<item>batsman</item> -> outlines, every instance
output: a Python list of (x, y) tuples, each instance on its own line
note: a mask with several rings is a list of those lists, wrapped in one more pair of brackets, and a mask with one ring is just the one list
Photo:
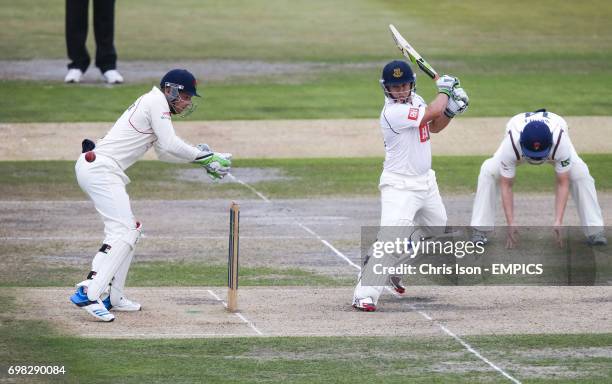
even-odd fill
[(83, 140), (83, 152), (76, 162), (75, 170), (79, 185), (93, 202), (104, 223), (105, 238), (101, 247), (94, 257), (87, 278), (76, 285), (76, 292), (70, 297), (70, 301), (100, 321), (111, 322), (116, 317), (108, 311), (139, 311), (142, 305), (125, 297), (124, 288), (127, 276), (142, 229), (142, 224), (135, 219), (125, 187), (131, 181), (124, 172), (153, 147), (161, 161), (179, 163), (194, 163), (204, 167), (209, 176), (214, 179), (220, 179), (229, 173), (231, 165), (231, 154), (213, 152), (206, 144), (192, 146), (176, 136), (171, 116), (186, 116), (194, 110), (193, 97), (198, 97), (195, 77), (185, 69), (174, 69), (165, 74), (161, 80), (159, 88), (153, 87), (151, 91), (141, 96), (125, 111), (106, 135), (96, 143), (89, 140)]
[[(447, 220), (446, 211), (438, 189), (435, 173), (431, 168), (432, 157), (431, 153), (430, 132), (437, 133), (446, 128), (453, 118), (466, 110), (469, 100), (466, 92), (461, 87), (457, 78), (447, 75), (437, 78), (436, 85), (439, 93), (429, 105), (416, 92), (416, 76), (407, 62), (396, 60), (388, 63), (383, 69), (380, 82), (385, 98), (380, 118), (380, 125), (385, 147), (384, 169), (380, 178), (379, 187), (381, 195), (381, 227), (398, 227), (410, 228), (418, 225), (436, 228), (445, 228)], [(390, 285), (399, 293), (406, 291), (397, 276), (372, 277), (366, 261), (354, 292), (353, 307), (359, 310), (369, 312), (377, 310), (377, 302), (385, 286)], [(379, 239), (384, 235), (380, 230)]]

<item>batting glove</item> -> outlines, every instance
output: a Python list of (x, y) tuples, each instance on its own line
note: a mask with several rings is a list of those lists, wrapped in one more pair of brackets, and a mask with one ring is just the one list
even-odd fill
[(452, 94), (449, 98), (444, 113), (448, 118), (452, 118), (459, 114), (463, 114), (468, 107), (469, 103), (469, 98), (467, 94), (463, 89), (459, 87), (454, 89)]
[(456, 100), (460, 100), (466, 103), (467, 104), (469, 104), (469, 98), (465, 90), (459, 86), (453, 90), (452, 98)]
[(438, 93), (443, 93), (452, 98), (453, 89), (460, 86), (460, 82), (458, 78), (448, 75), (443, 75), (436, 81), (436, 85), (438, 89)]

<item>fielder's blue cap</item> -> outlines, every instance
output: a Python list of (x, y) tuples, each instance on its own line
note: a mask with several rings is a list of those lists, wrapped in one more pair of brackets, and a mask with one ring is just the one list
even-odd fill
[(180, 90), (186, 92), (192, 96), (196, 96), (200, 97), (196, 90), (197, 82), (194, 76), (188, 71), (184, 69), (173, 69), (164, 75), (160, 82), (161, 89), (165, 87), (166, 83), (174, 84), (178, 85)]
[(416, 78), (410, 66), (404, 61), (399, 60), (395, 60), (390, 62), (383, 68), (382, 77), (383, 83), (385, 86), (394, 85), (398, 85), (402, 84), (415, 82)]
[(527, 157), (537, 159), (547, 158), (551, 150), (553, 136), (547, 124), (541, 121), (533, 121), (526, 124), (520, 136), (520, 143), (523, 154)]

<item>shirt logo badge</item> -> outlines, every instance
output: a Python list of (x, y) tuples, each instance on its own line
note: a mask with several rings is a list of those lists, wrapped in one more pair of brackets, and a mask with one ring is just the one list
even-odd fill
[(408, 115), (408, 119), (413, 120), (417, 120), (418, 118), (419, 113), (419, 109), (417, 108), (410, 108)]
[(570, 160), (569, 158), (565, 160), (562, 160), (561, 162), (561, 166), (564, 167), (568, 166), (570, 164)]
[(169, 112), (163, 112), (161, 116), (161, 119), (166, 119), (171, 120), (171, 113)]
[(394, 68), (393, 75), (393, 77), (397, 78), (401, 78), (403, 75), (403, 71), (402, 73), (401, 68)]

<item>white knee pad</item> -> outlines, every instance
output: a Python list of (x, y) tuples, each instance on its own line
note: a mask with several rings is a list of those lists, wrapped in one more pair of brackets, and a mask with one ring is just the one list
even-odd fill
[(136, 228), (130, 230), (116, 241), (111, 244), (111, 248), (105, 256), (105, 259), (96, 274), (90, 282), (87, 294), (89, 299), (93, 301), (97, 300), (106, 288), (123, 263), (130, 255), (133, 251), (136, 244), (140, 236), (142, 227), (138, 222)]

